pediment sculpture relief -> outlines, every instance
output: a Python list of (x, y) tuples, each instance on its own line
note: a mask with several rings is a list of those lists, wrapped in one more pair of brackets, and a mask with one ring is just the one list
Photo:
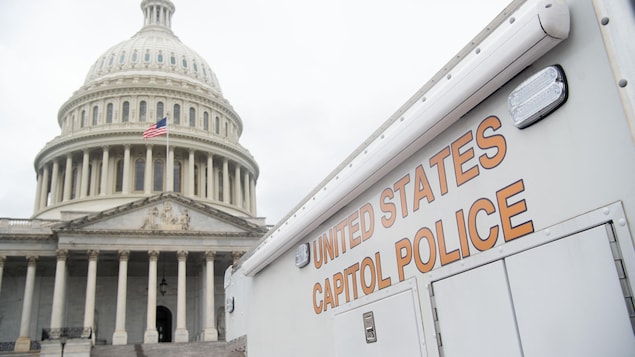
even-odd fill
[(154, 207), (149, 210), (141, 229), (158, 230), (190, 230), (190, 222), (191, 218), (187, 209), (185, 208), (179, 213), (174, 211), (170, 202), (164, 202), (162, 208)]

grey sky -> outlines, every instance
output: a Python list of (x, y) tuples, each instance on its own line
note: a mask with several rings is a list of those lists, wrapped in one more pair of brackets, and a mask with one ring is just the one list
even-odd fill
[[(267, 217), (267, 223), (275, 224), (358, 146), (507, 5), (508, 0), (436, 0), (324, 0), (320, 1), (288, 0), (255, 1), (251, 0), (172, 0), (176, 7), (171, 28), (183, 42), (206, 59), (218, 77), (224, 94), (245, 123), (241, 142), (254, 156), (260, 166), (257, 193), (259, 215)], [(57, 114), (60, 107), (83, 83), (90, 66), (110, 47), (133, 36), (143, 25), (139, 0), (0, 0), (0, 199), (0, 217), (27, 218), (32, 214), (36, 184), (33, 159), (46, 142), (58, 135)]]

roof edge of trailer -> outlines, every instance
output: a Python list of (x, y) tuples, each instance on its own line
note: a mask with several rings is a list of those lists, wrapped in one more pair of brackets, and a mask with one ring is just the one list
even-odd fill
[(350, 155), (285, 217), (262, 238), (257, 246), (237, 263), (236, 269), (240, 267), (246, 276), (253, 276), (346, 205), (404, 160), (442, 132), (521, 71), (569, 36), (570, 18), (568, 6), (563, 0), (549, 1), (518, 0), (511, 3), (488, 25)]

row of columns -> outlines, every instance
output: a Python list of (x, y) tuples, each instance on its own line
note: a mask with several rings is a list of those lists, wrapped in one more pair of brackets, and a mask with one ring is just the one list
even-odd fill
[[(55, 339), (60, 337), (63, 324), (66, 284), (66, 263), (68, 256), (68, 250), (58, 250), (54, 286), (50, 327), (50, 337)], [(130, 251), (123, 250), (118, 252), (119, 256), (119, 268), (116, 309), (115, 328), (113, 335), (113, 345), (127, 345), (126, 316), (127, 284), (128, 263)], [(15, 351), (29, 351), (31, 342), (29, 333), (36, 272), (37, 256), (28, 256), (25, 288), (20, 323), (20, 333), (15, 345)], [(205, 311), (204, 328), (202, 335), (203, 341), (216, 341), (218, 337), (215, 314), (214, 302), (214, 262), (216, 253), (212, 251), (205, 251), (205, 279), (204, 284), (205, 294), (204, 307)], [(156, 326), (157, 284), (157, 263), (160, 252), (152, 249), (149, 253), (147, 312), (146, 329), (144, 335), (144, 343), (158, 343), (158, 337)], [(93, 334), (96, 290), (97, 264), (99, 252), (95, 250), (88, 250), (88, 266), (82, 338), (96, 338)], [(188, 255), (188, 251), (178, 251), (177, 318), (175, 337), (175, 342), (189, 342), (189, 333), (186, 326), (186, 260)], [(5, 257), (0, 255), (0, 290), (1, 286)]]
[[(73, 178), (73, 155), (69, 153), (65, 159), (65, 171), (63, 177), (60, 171), (60, 160), (54, 159), (51, 165), (44, 165), (42, 169), (38, 171), (35, 211), (39, 211), (52, 204), (69, 201), (75, 198), (84, 198), (90, 195), (106, 196), (113, 190), (108, 185), (109, 172), (116, 174), (116, 169), (109, 166), (111, 148), (103, 145), (101, 163), (97, 158), (92, 160), (93, 171), (91, 175), (89, 168), (91, 164), (90, 150), (86, 149), (82, 154), (81, 166), (77, 165), (79, 171), (77, 177)], [(231, 197), (234, 196), (233, 204), (245, 209), (252, 214), (256, 215), (255, 183), (254, 176), (245, 168), (234, 162), (234, 182), (230, 183), (229, 166), (229, 161), (226, 157), (222, 158), (221, 175), (213, 164), (216, 159), (212, 153), (206, 153), (206, 161), (202, 161), (206, 167), (206, 175), (200, 175), (199, 186), (201, 191), (196, 195), (195, 188), (196, 172), (195, 174), (196, 150), (190, 149), (188, 153), (188, 161), (187, 174), (188, 184), (184, 195), (191, 197), (201, 196), (208, 199), (219, 200), (228, 204), (232, 203)], [(131, 145), (124, 145), (122, 181), (122, 194), (129, 194), (133, 189), (133, 182), (131, 173), (134, 168), (134, 163), (131, 159)], [(153, 145), (146, 145), (144, 176), (144, 195), (152, 194), (153, 188)], [(174, 146), (170, 146), (168, 150), (165, 183), (166, 191), (172, 191), (174, 184)], [(101, 168), (100, 181), (97, 180), (97, 167)], [(219, 181), (213, 178), (222, 176), (222, 191)], [(218, 197), (221, 190), (223, 197)], [(71, 196), (75, 189), (75, 197)], [(229, 190), (233, 186), (233, 193)]]

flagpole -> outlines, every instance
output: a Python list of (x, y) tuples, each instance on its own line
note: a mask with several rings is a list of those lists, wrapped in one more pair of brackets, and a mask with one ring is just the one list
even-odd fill
[(169, 164), (168, 166), (169, 160), (169, 113), (166, 113), (166, 166), (166, 173), (165, 180), (166, 190), (164, 191), (170, 191), (168, 185), (168, 181), (167, 179), (169, 175)]

